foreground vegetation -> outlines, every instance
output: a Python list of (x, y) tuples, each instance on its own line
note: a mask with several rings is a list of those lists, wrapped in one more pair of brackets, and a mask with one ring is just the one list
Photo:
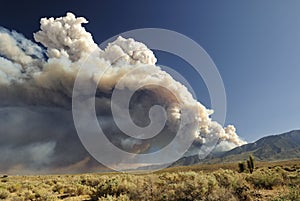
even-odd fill
[(237, 164), (202, 165), (198, 165), (187, 167), (175, 167), (149, 174), (134, 174), (121, 173), (66, 175), (32, 176), (14, 176), (2, 177), (0, 181), (0, 199), (17, 201), (26, 200), (113, 200), (125, 201), (130, 200), (183, 200), (187, 201), (206, 200), (216, 201), (227, 200), (235, 200), (240, 201), (244, 200), (291, 201), (295, 201), (300, 200), (300, 161), (284, 161), (286, 162), (263, 163), (257, 163), (254, 172), (251, 174), (247, 172), (239, 173)]

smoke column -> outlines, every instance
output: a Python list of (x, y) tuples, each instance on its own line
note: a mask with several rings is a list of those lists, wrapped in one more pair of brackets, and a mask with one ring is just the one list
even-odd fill
[[(42, 18), (40, 22), (40, 31), (34, 34), (35, 43), (25, 38), (19, 33), (0, 27), (0, 153), (0, 171), (12, 173), (25, 172), (72, 172), (92, 171), (97, 165), (80, 143), (72, 119), (71, 107), (73, 86), (78, 72), (87, 59), (92, 63), (91, 72), (87, 69), (84, 78), (86, 82), (97, 82), (97, 89), (95, 102), (97, 115), (100, 124), (109, 140), (118, 147), (133, 153), (148, 153), (158, 150), (167, 144), (173, 139), (179, 124), (182, 110), (187, 109), (193, 112), (193, 121), (196, 128), (186, 135), (194, 137), (194, 142), (185, 155), (199, 154), (199, 148), (206, 145), (211, 138), (219, 138), (215, 151), (227, 150), (246, 143), (237, 136), (234, 126), (230, 125), (224, 128), (209, 117), (213, 111), (205, 108), (202, 104), (195, 100), (185, 86), (175, 80), (168, 74), (155, 65), (157, 60), (151, 50), (145, 45), (132, 39), (127, 39), (119, 37), (102, 50), (93, 40), (92, 35), (81, 25), (88, 22), (85, 18), (81, 17), (76, 18), (71, 12), (64, 17), (56, 18)], [(139, 126), (146, 126), (149, 122), (149, 109), (154, 105), (161, 105), (166, 111), (167, 121), (159, 136), (144, 140), (139, 140), (124, 134), (115, 123), (112, 113), (110, 103), (113, 90), (135, 90), (136, 83), (157, 82), (174, 89), (171, 93), (161, 88), (150, 85), (137, 90), (130, 101), (129, 112), (133, 122)], [(122, 76), (138, 67), (140, 70), (133, 76)], [(122, 86), (117, 85), (122, 78)], [(97, 78), (103, 74), (99, 83)], [(120, 123), (123, 117), (119, 117)]]

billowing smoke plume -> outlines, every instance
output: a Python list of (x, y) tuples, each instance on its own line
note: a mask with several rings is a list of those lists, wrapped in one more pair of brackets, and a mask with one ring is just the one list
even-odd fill
[[(197, 129), (193, 131), (194, 143), (186, 154), (199, 154), (199, 148), (205, 146), (212, 137), (219, 140), (216, 150), (230, 149), (246, 143), (237, 136), (234, 126), (230, 125), (225, 128), (210, 119), (211, 111), (195, 100), (185, 87), (155, 65), (156, 59), (152, 51), (142, 43), (120, 37), (102, 50), (95, 44), (91, 35), (81, 26), (88, 21), (82, 17), (76, 18), (72, 13), (67, 13), (66, 17), (41, 19), (41, 30), (34, 34), (35, 41), (41, 43), (43, 48), (25, 38), (20, 34), (0, 28), (0, 161), (0, 172), (37, 171), (44, 172), (67, 171), (86, 171), (93, 170), (97, 164), (89, 155), (80, 142), (76, 133), (71, 113), (72, 92), (77, 73), (88, 57), (97, 73), (90, 74), (87, 67), (85, 78), (87, 82), (97, 82), (96, 101), (96, 110), (99, 122), (109, 140), (117, 146), (129, 152), (136, 153), (148, 153), (158, 150), (170, 142), (176, 133), (181, 117), (181, 111), (186, 108), (194, 112), (195, 122)], [(134, 123), (139, 126), (146, 126), (149, 122), (148, 112), (151, 107), (157, 104), (162, 105), (167, 111), (167, 123), (158, 137), (145, 140), (136, 139), (124, 134), (115, 124), (110, 106), (112, 91), (116, 88), (132, 91), (138, 82), (153, 83), (154, 81), (172, 90), (172, 94), (161, 87), (147, 86), (135, 92), (130, 102), (130, 114)], [(140, 68), (139, 72), (133, 76), (127, 76), (121, 87), (116, 85), (124, 75), (138, 67)], [(99, 76), (104, 73), (98, 84)]]

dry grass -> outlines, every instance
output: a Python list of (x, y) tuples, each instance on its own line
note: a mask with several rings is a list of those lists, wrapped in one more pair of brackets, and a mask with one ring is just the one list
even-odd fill
[(223, 200), (233, 200), (231, 201), (250, 200), (285, 201), (290, 200), (295, 201), (300, 200), (300, 161), (285, 161), (268, 163), (264, 162), (257, 163), (257, 167), (253, 174), (237, 172), (238, 167), (237, 163), (227, 164), (207, 165), (197, 165), (185, 167), (175, 167), (166, 169), (153, 173), (136, 175), (123, 173), (109, 173), (70, 175), (19, 176), (10, 176), (0, 179), (0, 199), (16, 201), (21, 200), (116, 200), (122, 201), (133, 200), (189, 200), (193, 201), (200, 200), (216, 201)]

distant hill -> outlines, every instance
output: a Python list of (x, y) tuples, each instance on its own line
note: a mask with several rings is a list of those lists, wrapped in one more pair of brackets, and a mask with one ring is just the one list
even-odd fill
[(198, 156), (194, 156), (184, 157), (175, 162), (172, 166), (183, 165), (189, 165), (199, 163), (213, 163), (232, 162), (239, 161), (247, 159), (250, 154), (254, 156), (256, 160), (261, 161), (267, 161), (286, 160), (300, 158), (300, 130), (295, 130), (283, 134), (277, 135), (273, 135), (262, 138), (253, 143), (249, 143), (226, 152), (216, 154), (212, 154), (207, 157), (203, 160), (199, 160)]

